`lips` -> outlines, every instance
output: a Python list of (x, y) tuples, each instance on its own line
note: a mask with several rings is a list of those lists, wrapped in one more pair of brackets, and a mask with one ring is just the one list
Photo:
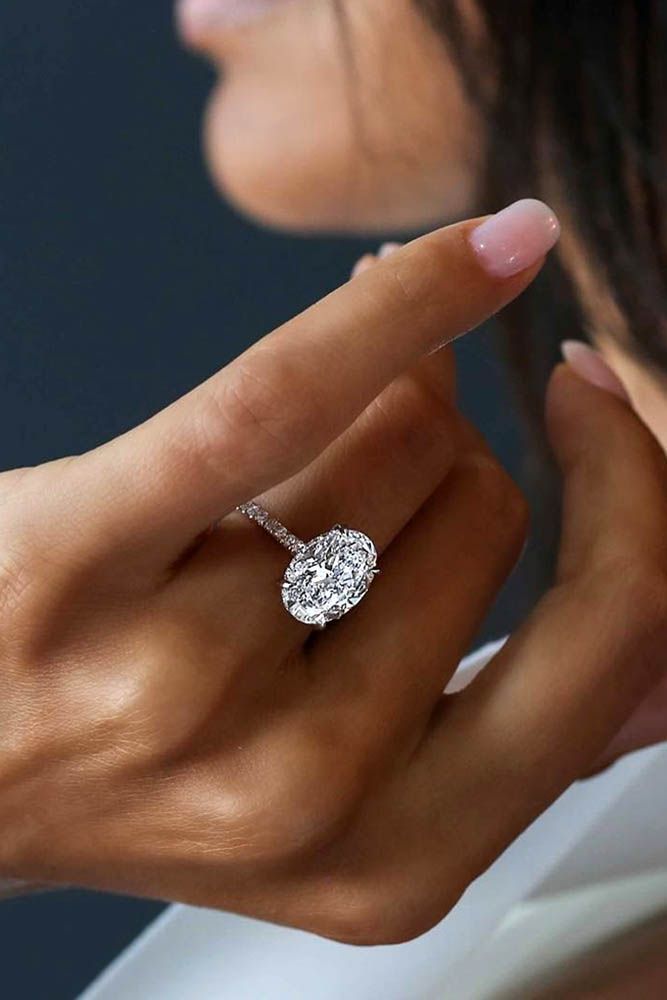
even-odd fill
[(213, 32), (242, 27), (264, 17), (287, 0), (178, 0), (176, 11), (177, 24), (182, 38), (186, 43), (195, 45)]

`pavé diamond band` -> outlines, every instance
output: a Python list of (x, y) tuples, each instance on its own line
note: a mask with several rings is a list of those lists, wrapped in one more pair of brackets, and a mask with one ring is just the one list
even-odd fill
[(293, 557), (284, 574), (281, 590), (282, 600), (287, 611), (300, 622), (322, 628), (330, 622), (339, 619), (359, 603), (367, 592), (374, 577), (378, 573), (376, 548), (371, 539), (362, 532), (338, 525), (308, 542), (302, 541), (255, 501), (238, 505), (237, 510), (258, 524), (291, 553)]

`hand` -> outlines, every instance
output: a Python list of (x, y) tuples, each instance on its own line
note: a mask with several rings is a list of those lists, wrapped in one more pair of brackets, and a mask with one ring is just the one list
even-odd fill
[[(568, 483), (560, 583), (486, 671), (465, 692), (446, 698), (441, 694), (523, 543), (526, 505), (479, 437), (454, 410), (451, 358), (433, 349), (481, 321), (525, 288), (542, 261), (506, 278), (490, 275), (466, 239), (475, 223), (464, 223), (414, 241), (263, 340), (202, 386), (132, 432), (88, 454), (4, 475), (0, 481), (0, 658), (0, 872), (14, 878), (89, 886), (224, 908), (359, 943), (404, 941), (439, 921), (469, 884), (534, 817), (590, 766), (629, 713), (659, 678), (667, 617), (667, 519), (665, 459), (629, 408), (562, 368), (554, 375), (547, 407), (551, 434)], [(341, 520), (368, 532), (380, 548), (382, 572), (360, 607), (322, 633), (314, 634), (284, 613), (277, 590), (287, 553), (233, 507), (256, 495), (298, 534), (307, 537)]]
[(595, 762), (591, 773), (595, 774), (611, 765), (621, 757), (633, 752), (667, 740), (667, 678), (663, 677), (660, 683), (639, 705)]

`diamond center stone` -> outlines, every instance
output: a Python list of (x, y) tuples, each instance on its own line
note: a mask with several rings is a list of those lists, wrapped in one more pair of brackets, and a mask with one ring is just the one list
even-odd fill
[(341, 617), (354, 607), (364, 597), (377, 570), (377, 553), (373, 542), (362, 532), (340, 526), (335, 527), (307, 543), (294, 557), (285, 571), (282, 587), (282, 597), (285, 608), (298, 620), (310, 625), (322, 626)]

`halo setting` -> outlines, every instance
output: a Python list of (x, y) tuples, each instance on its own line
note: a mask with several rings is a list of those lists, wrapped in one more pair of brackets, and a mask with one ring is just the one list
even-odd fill
[(345, 615), (361, 601), (366, 594), (374, 577), (381, 571), (377, 568), (378, 554), (373, 542), (365, 533), (339, 524), (308, 542), (302, 541), (256, 501), (250, 501), (239, 505), (236, 509), (261, 527), (293, 555), (284, 575), (281, 590), (284, 607), (296, 619), (306, 624), (321, 628)]
[(338, 525), (308, 542), (296, 553), (286, 570), (281, 589), (283, 604), (292, 616), (303, 623), (320, 627), (340, 618), (358, 604), (366, 594), (374, 577), (377, 573), (377, 552), (371, 538), (359, 531)]

